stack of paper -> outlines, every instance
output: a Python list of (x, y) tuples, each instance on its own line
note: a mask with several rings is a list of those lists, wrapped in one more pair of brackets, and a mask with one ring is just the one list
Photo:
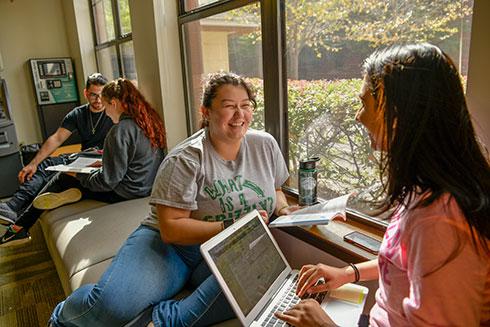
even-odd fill
[(90, 173), (97, 170), (101, 168), (102, 162), (100, 158), (79, 157), (73, 162), (68, 165), (62, 165), (50, 166), (46, 168), (46, 170), (55, 171), (67, 172), (82, 173)]

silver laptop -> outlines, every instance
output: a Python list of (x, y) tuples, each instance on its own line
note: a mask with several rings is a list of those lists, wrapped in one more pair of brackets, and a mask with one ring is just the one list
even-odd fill
[[(212, 272), (216, 277), (236, 315), (244, 326), (281, 326), (286, 324), (274, 317), (273, 312), (278, 311), (284, 311), (301, 300), (295, 294), (298, 271), (292, 270), (257, 210), (254, 210), (226, 229), (205, 243), (201, 245), (201, 251)], [(325, 296), (319, 300), (325, 310), (337, 324), (356, 326), (364, 305), (367, 288), (355, 285), (362, 288), (363, 297), (361, 303), (351, 304)], [(340, 309), (338, 317), (333, 316)], [(330, 306), (334, 311), (326, 309)]]

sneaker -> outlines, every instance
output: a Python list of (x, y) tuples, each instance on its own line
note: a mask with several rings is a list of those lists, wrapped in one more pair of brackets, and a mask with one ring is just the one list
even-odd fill
[(20, 227), (17, 227), (21, 229), (17, 230), (17, 232), (14, 226), (16, 226), (12, 224), (10, 225), (9, 225), (5, 233), (0, 239), (0, 247), (4, 247), (20, 245), (29, 242), (31, 239), (30, 235), (24, 228)]
[(10, 208), (5, 202), (1, 202), (3, 203), (0, 203), (0, 224), (5, 225), (7, 225), (14, 224), (17, 219), (17, 213)]
[(76, 188), (71, 188), (59, 193), (50, 192), (39, 195), (34, 199), (33, 204), (34, 207), (41, 210), (49, 210), (54, 209), (66, 204), (76, 202), (80, 200), (82, 195), (81, 191)]

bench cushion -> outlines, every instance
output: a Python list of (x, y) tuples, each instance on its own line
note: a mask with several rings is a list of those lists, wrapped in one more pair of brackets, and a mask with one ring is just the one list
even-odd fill
[[(49, 251), (54, 262), (64, 291), (67, 296), (80, 286), (90, 283), (96, 283), (110, 264), (112, 259), (128, 236), (138, 227), (143, 219), (149, 212), (149, 198), (143, 198), (111, 204), (90, 200), (84, 200), (49, 211), (43, 212), (40, 221)], [(238, 319), (230, 319), (215, 326), (223, 327), (240, 326)], [(176, 297), (182, 297), (189, 293), (185, 290)]]
[[(112, 204), (100, 205), (100, 202), (85, 200), (75, 204), (59, 208), (45, 213), (42, 218), (43, 229), (48, 247), (60, 277), (65, 294), (69, 294), (81, 284), (76, 283), (72, 285), (71, 280), (74, 275), (83, 270), (88, 269), (101, 262), (110, 261), (131, 232), (137, 228), (148, 210), (148, 198), (143, 198)], [(100, 274), (87, 274), (94, 278), (77, 280), (88, 282), (96, 282)], [(63, 217), (61, 211), (72, 214)], [(78, 211), (84, 207), (87, 211)]]

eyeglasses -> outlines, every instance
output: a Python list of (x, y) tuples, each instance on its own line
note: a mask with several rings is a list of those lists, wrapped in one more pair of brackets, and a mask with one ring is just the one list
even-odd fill
[(241, 111), (246, 113), (250, 113), (254, 112), (255, 108), (252, 104), (251, 102), (244, 102), (240, 104), (228, 102), (226, 102), (222, 104), (221, 109), (230, 112), (236, 112), (237, 110), (241, 110)]
[(101, 99), (102, 95), (99, 93), (99, 94), (91, 92), (88, 95), (89, 99), (95, 101), (93, 100)]

